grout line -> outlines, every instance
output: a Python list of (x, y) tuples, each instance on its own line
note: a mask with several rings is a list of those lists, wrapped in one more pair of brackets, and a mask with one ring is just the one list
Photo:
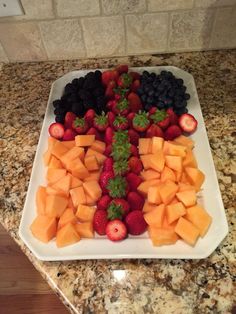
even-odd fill
[(40, 36), (43, 47), (48, 61), (49, 57), (46, 44), (44, 41), (41, 30), (40, 23), (36, 23), (37, 27), (39, 31)]
[(170, 49), (169, 48), (169, 44), (171, 29), (172, 16), (172, 12), (171, 12), (169, 13), (168, 14), (167, 30), (167, 39), (166, 50)]
[(86, 59), (88, 56), (88, 52), (86, 43), (84, 34), (84, 30), (82, 22), (82, 19), (80, 18), (79, 17), (78, 22), (79, 23), (81, 30), (81, 35), (84, 46), (85, 53)]
[[(219, 8), (215, 8), (214, 13), (213, 20), (210, 31), (210, 37), (208, 45), (208, 48), (210, 48), (212, 43), (213, 35), (215, 29), (216, 21), (216, 17), (219, 10)], [(212, 49), (214, 49), (213, 47)]]
[(10, 58), (9, 58), (5, 48), (2, 42), (0, 40), (0, 44), (2, 48), (2, 49), (7, 60), (8, 61), (3, 61), (6, 62), (10, 62)]
[(105, 16), (102, 3), (102, 0), (97, 0), (99, 1), (100, 15), (101, 16)]
[(58, 17), (57, 12), (56, 4), (55, 0), (52, 0), (52, 7), (54, 18), (57, 18)]
[(124, 41), (125, 39), (124, 47), (125, 49), (124, 50), (126, 55), (128, 54), (127, 45), (128, 38), (127, 33), (127, 27), (126, 18), (123, 14), (122, 18), (123, 16), (124, 30)]

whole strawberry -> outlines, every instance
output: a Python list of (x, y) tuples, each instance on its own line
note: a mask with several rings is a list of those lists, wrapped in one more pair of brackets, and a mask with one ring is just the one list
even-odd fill
[(80, 118), (78, 117), (73, 121), (72, 126), (72, 128), (79, 134), (85, 134), (88, 130), (88, 126), (89, 128), (88, 124), (84, 118)]
[(110, 100), (108, 101), (106, 106), (108, 110), (112, 110), (113, 106), (118, 102), (115, 100)]
[(131, 153), (131, 144), (128, 142), (124, 142), (122, 143), (118, 142), (114, 142), (112, 145), (112, 152), (111, 154), (114, 160), (116, 161), (120, 160), (124, 160), (128, 159)]
[(118, 101), (114, 101), (113, 105), (112, 110), (117, 116), (118, 114), (126, 116), (127, 115), (129, 111), (129, 107), (127, 99), (123, 98), (122, 98)]
[(113, 165), (114, 163), (113, 158), (109, 157), (107, 158), (106, 158), (103, 164), (103, 169), (104, 173), (106, 171), (113, 171)]
[(131, 156), (136, 156), (137, 158), (138, 154), (138, 149), (135, 145), (131, 144), (130, 148), (130, 152)]
[(69, 129), (66, 129), (63, 136), (62, 141), (70, 141), (75, 139), (75, 136), (78, 134), (74, 131), (76, 130), (71, 129), (67, 128)]
[[(112, 181), (114, 177), (114, 172), (112, 171), (105, 171), (100, 174), (99, 181), (100, 186), (102, 190), (103, 194), (108, 194), (109, 192), (109, 190), (107, 189), (109, 185), (110, 181)], [(113, 197), (112, 194), (111, 197)]]
[(102, 141), (100, 140), (102, 140), (102, 136), (101, 135), (98, 131), (98, 130), (93, 127), (92, 127), (85, 133), (88, 135), (95, 135), (95, 139), (98, 140)]
[(129, 171), (129, 167), (128, 162), (127, 160), (119, 160), (114, 162), (113, 168), (115, 175), (124, 175)]
[(116, 71), (120, 74), (129, 72), (128, 71), (128, 65), (124, 64), (120, 64), (122, 65), (118, 65), (116, 68)]
[(111, 155), (112, 151), (112, 145), (110, 144), (108, 144), (105, 149), (104, 154), (105, 156), (109, 157)]
[(143, 111), (138, 111), (140, 112), (136, 113), (133, 119), (132, 124), (134, 129), (139, 132), (143, 132), (147, 130), (150, 124), (149, 118), (147, 113)]
[(94, 126), (99, 132), (103, 132), (107, 129), (108, 125), (108, 118), (106, 114), (105, 115), (105, 111), (104, 113), (103, 111), (101, 115), (96, 115), (94, 119)]
[(128, 132), (129, 139), (130, 143), (136, 146), (138, 145), (140, 136), (139, 135), (135, 130), (131, 129), (129, 129)]
[(142, 180), (138, 175), (132, 172), (131, 172), (126, 175), (126, 179), (129, 185), (129, 187), (131, 191), (135, 191), (136, 192), (139, 185), (141, 184)]
[(84, 117), (89, 126), (91, 127), (93, 124), (94, 119), (95, 115), (95, 111), (92, 109), (88, 109), (84, 116)]
[(149, 116), (150, 116), (156, 112), (157, 111), (157, 107), (151, 107), (149, 110)]
[(146, 133), (146, 137), (148, 138), (152, 138), (154, 136), (158, 137), (162, 137), (162, 138), (164, 137), (164, 133), (162, 129), (157, 125), (156, 124), (153, 124), (147, 129)]
[(109, 111), (107, 114), (108, 122), (111, 128), (112, 126), (113, 128), (113, 124), (115, 120), (116, 116), (112, 111)]
[(165, 132), (164, 135), (165, 140), (172, 140), (181, 135), (182, 133), (182, 131), (179, 126), (175, 125), (172, 125), (168, 127)]
[(100, 235), (105, 235), (106, 233), (106, 229), (108, 222), (107, 215), (107, 211), (103, 209), (98, 209), (100, 210), (96, 210), (96, 211), (93, 218), (93, 227), (96, 232)]
[(67, 112), (64, 119), (64, 125), (65, 129), (71, 129), (72, 127), (73, 122), (76, 118), (76, 115), (72, 112)]
[(143, 166), (141, 160), (137, 157), (133, 156), (129, 158), (128, 164), (131, 172), (135, 173), (136, 174), (141, 174), (139, 173), (143, 170)]
[(134, 235), (139, 235), (145, 232), (147, 228), (147, 224), (143, 217), (143, 215), (142, 211), (138, 210), (134, 210), (127, 215), (125, 219), (125, 223), (127, 227), (128, 231), (129, 234)]
[(127, 230), (126, 226), (121, 220), (117, 219), (116, 219), (109, 222), (108, 223), (106, 227), (106, 234), (109, 240), (110, 239), (112, 241), (117, 242), (115, 241), (120, 241), (126, 238), (127, 234)]
[[(106, 189), (111, 197), (114, 198), (121, 198), (126, 196), (128, 188), (128, 186), (127, 182), (125, 178), (121, 176), (117, 176), (112, 178), (110, 176), (108, 180), (107, 179), (103, 180), (101, 188), (103, 187), (104, 189), (104, 184), (105, 180), (107, 182), (106, 187)], [(101, 177), (100, 178), (101, 180)]]
[(165, 110), (161, 110), (157, 109), (151, 116), (150, 114), (150, 120), (151, 118), (152, 122), (159, 126), (161, 129), (165, 130), (170, 124), (170, 120), (169, 116)]
[(105, 93), (105, 97), (108, 99), (110, 99), (114, 98), (115, 94), (114, 89), (116, 86), (116, 82), (113, 80), (112, 80), (108, 82)]
[(131, 92), (128, 96), (128, 101), (130, 110), (133, 112), (137, 112), (142, 109), (142, 105), (141, 100), (137, 94), (133, 92)]
[(136, 192), (133, 191), (129, 192), (127, 196), (127, 200), (130, 206), (130, 210), (142, 210), (144, 203), (144, 198), (137, 192)]
[(120, 115), (116, 116), (116, 117), (113, 123), (113, 125), (115, 130), (125, 130), (127, 129), (129, 124), (127, 118), (123, 116)]
[(128, 115), (126, 117), (128, 121), (129, 125), (129, 127), (132, 127), (132, 122), (135, 115), (135, 113), (133, 112), (132, 112), (128, 113)]
[(129, 212), (129, 205), (127, 201), (123, 199), (119, 198), (116, 198), (111, 201), (107, 209), (107, 216), (109, 220), (119, 219), (123, 219)]
[(113, 140), (114, 132), (112, 128), (111, 127), (107, 127), (105, 131), (104, 141), (108, 146), (108, 144), (112, 144)]
[(169, 117), (170, 121), (170, 125), (178, 125), (178, 119), (179, 119), (177, 115), (173, 110), (172, 108), (168, 108), (167, 111), (166, 111)]
[(139, 88), (140, 88), (141, 84), (139, 79), (137, 79), (133, 81), (130, 88), (131, 91), (136, 93)]
[(100, 210), (106, 210), (112, 200), (110, 196), (108, 195), (104, 195), (98, 200), (97, 205), (97, 209)]
[(122, 73), (119, 77), (117, 81), (117, 85), (121, 87), (122, 88), (128, 88), (131, 84), (133, 80), (131, 76), (127, 73)]

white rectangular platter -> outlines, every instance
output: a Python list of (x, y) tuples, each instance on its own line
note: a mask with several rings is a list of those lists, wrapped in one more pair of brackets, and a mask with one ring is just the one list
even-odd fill
[(228, 232), (228, 226), (222, 201), (206, 131), (199, 101), (194, 81), (192, 75), (178, 68), (171, 66), (160, 66), (156, 67), (130, 68), (133, 70), (141, 73), (145, 70), (152, 72), (159, 73), (163, 70), (171, 71), (176, 77), (183, 79), (188, 92), (191, 96), (188, 105), (189, 112), (194, 115), (198, 122), (198, 126), (197, 130), (191, 137), (195, 142), (194, 152), (197, 159), (199, 168), (204, 172), (206, 179), (199, 194), (198, 202), (203, 205), (208, 212), (212, 216), (213, 221), (205, 237), (198, 240), (196, 245), (192, 247), (180, 240), (176, 244), (172, 245), (158, 247), (154, 247), (148, 237), (147, 233), (140, 236), (129, 236), (126, 240), (116, 243), (110, 241), (105, 237), (101, 237), (97, 236), (93, 239), (84, 239), (73, 245), (63, 248), (57, 248), (54, 240), (46, 244), (43, 243), (34, 238), (29, 227), (36, 215), (35, 196), (38, 185), (46, 185), (46, 169), (43, 163), (43, 153), (47, 150), (48, 127), (54, 120), (53, 108), (52, 104), (53, 100), (61, 98), (65, 85), (77, 77), (83, 76), (91, 70), (82, 71), (75, 71), (68, 73), (53, 83), (49, 97), (45, 116), (36, 153), (31, 176), (20, 225), (19, 232), (20, 237), (37, 258), (41, 260), (48, 261), (76, 260), (83, 259), (112, 259), (135, 258), (147, 258), (190, 259), (199, 259), (208, 257), (216, 248), (224, 238)]

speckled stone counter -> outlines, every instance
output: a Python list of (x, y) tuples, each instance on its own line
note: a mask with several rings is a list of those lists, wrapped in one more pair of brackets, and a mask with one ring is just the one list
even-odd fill
[[(109, 313), (113, 314), (150, 313), (160, 314), (179, 313), (231, 313), (233, 306), (236, 302), (236, 216), (235, 209), (236, 173), (235, 144), (236, 128), (236, 50), (225, 51), (173, 54), (120, 58), (33, 63), (15, 63), (2, 66), (0, 85), (1, 116), (0, 123), (0, 221), (66, 306), (74, 313)], [(109, 67), (126, 62), (133, 66), (174, 65), (190, 72), (195, 79), (217, 173), (229, 225), (229, 234), (213, 254), (205, 260), (100, 260), (61, 262), (42, 262), (36, 259), (18, 237), (18, 230), (31, 171), (51, 84), (55, 79), (72, 70), (90, 68)]]

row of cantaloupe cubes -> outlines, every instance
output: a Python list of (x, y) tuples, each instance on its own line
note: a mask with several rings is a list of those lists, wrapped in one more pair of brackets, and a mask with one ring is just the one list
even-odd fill
[(144, 218), (149, 226), (148, 229), (149, 235), (154, 245), (174, 244), (180, 237), (190, 245), (194, 245), (198, 239), (199, 235), (203, 237), (206, 233), (211, 223), (212, 219), (208, 213), (201, 206), (197, 205), (197, 193), (200, 189), (204, 181), (205, 176), (197, 167), (197, 163), (192, 151), (194, 144), (192, 140), (182, 135), (173, 141), (164, 141), (161, 137), (145, 138), (139, 139), (139, 151), (144, 169), (140, 174), (144, 180), (138, 187), (138, 191), (147, 198), (143, 208)]
[(47, 242), (56, 236), (56, 242), (58, 247), (62, 247), (79, 241), (80, 237), (93, 237), (93, 231), (92, 222), (95, 209), (94, 205), (101, 196), (102, 192), (98, 182), (101, 166), (106, 158), (103, 154), (105, 147), (105, 143), (95, 140), (95, 135), (77, 135), (75, 141), (61, 142), (56, 140), (51, 137), (48, 140), (48, 149), (44, 155), (44, 163), (48, 167), (46, 176), (47, 180), (47, 186), (39, 186), (36, 195), (37, 216), (31, 226), (31, 230), (34, 236), (43, 242)]

